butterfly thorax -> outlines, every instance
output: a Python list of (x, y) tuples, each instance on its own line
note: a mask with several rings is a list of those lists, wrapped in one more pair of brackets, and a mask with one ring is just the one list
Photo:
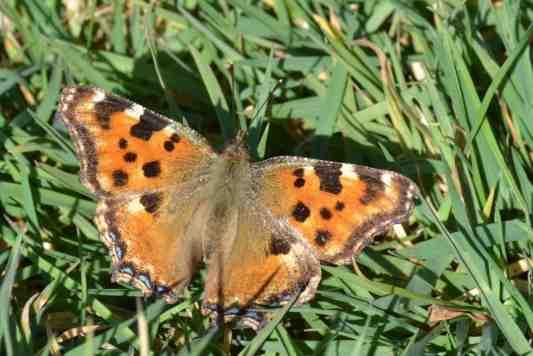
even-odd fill
[(206, 201), (205, 210), (197, 214), (203, 219), (205, 224), (205, 228), (202, 234), (206, 251), (204, 252), (207, 258), (214, 250), (220, 251), (225, 246), (229, 250), (237, 233), (236, 229), (240, 205), (249, 200), (249, 196), (251, 191), (252, 181), (249, 156), (244, 145), (237, 142), (230, 145), (223, 151), (215, 162), (211, 165), (210, 178), (206, 188)]
[(223, 150), (221, 155), (224, 159), (229, 160), (242, 160), (249, 161), (250, 159), (249, 153), (246, 145), (246, 141), (239, 135), (235, 140), (227, 145)]
[(218, 184), (222, 183), (225, 187), (218, 187), (232, 190), (234, 194), (237, 193), (236, 189), (248, 183), (250, 179), (250, 157), (244, 141), (240, 140), (237, 140), (230, 144), (222, 151), (219, 162), (216, 165), (216, 172), (214, 172), (214, 176), (218, 178), (223, 178), (223, 182), (219, 182)]

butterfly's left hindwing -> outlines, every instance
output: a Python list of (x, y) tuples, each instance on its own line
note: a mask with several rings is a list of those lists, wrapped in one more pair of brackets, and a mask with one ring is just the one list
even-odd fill
[(277, 157), (254, 164), (254, 174), (260, 195), (259, 199), (276, 218), (287, 222), (307, 243), (322, 261), (340, 264), (349, 262), (354, 254), (358, 254), (371, 240), (373, 236), (384, 232), (394, 224), (405, 220), (410, 214), (414, 205), (415, 184), (407, 178), (394, 172), (374, 169), (368, 167), (334, 162), (309, 159), (298, 157)]
[(156, 294), (162, 296), (169, 303), (176, 302), (177, 298), (189, 283), (203, 258), (200, 238), (196, 238), (194, 231), (190, 231), (184, 222), (193, 220), (201, 202), (189, 201), (171, 201), (172, 195), (165, 191), (153, 191), (139, 195), (130, 195), (125, 199), (113, 197), (99, 200), (96, 213), (96, 222), (102, 239), (110, 250), (113, 263), (112, 279), (117, 282), (130, 283), (141, 290), (146, 295)]

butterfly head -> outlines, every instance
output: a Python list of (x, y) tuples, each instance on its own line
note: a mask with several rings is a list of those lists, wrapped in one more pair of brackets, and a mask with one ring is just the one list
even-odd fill
[(228, 145), (223, 149), (222, 154), (225, 159), (232, 161), (250, 161), (250, 155), (247, 146), (247, 132), (243, 130), (240, 130), (232, 141), (230, 141)]

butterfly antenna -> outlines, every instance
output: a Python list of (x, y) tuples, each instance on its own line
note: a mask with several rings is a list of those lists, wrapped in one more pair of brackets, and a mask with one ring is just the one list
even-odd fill
[[(228, 70), (231, 78), (230, 89), (233, 97), (233, 101), (232, 99), (229, 104), (230, 104), (229, 111), (231, 119), (232, 118), (236, 117), (237, 110), (236, 108), (238, 96), (237, 95), (237, 85), (235, 77), (235, 71), (234, 64), (230, 63)], [(240, 123), (238, 128), (236, 129), (238, 130), (242, 129), (242, 123)]]
[(274, 97), (274, 95), (275, 91), (279, 89), (284, 81), (283, 79), (279, 79), (275, 85), (269, 93), (268, 97), (266, 99), (260, 106), (256, 112), (255, 116), (252, 118), (252, 122), (256, 121), (258, 119), (259, 115), (263, 110), (264, 107), (270, 105)]
[(235, 138), (235, 141), (234, 141), (237, 146), (241, 146), (245, 144), (247, 134), (247, 130), (243, 129), (239, 129)]
[(261, 105), (257, 109), (254, 117), (253, 117), (248, 129), (250, 137), (250, 140), (249, 140), (251, 147), (256, 147), (259, 143), (263, 127), (259, 126), (259, 119), (260, 115), (264, 113), (264, 108), (269, 105), (273, 101), (275, 91), (279, 88), (284, 81), (283, 79), (279, 79), (272, 89), (269, 93), (267, 97)]

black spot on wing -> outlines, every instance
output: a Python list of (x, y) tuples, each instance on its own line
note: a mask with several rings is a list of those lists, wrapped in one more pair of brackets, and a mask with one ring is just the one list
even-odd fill
[(153, 214), (157, 211), (161, 204), (162, 197), (162, 193), (148, 193), (141, 196), (140, 201), (140, 202), (143, 206), (146, 212)]
[(146, 163), (142, 166), (143, 172), (145, 177), (150, 178), (156, 177), (160, 175), (161, 171), (160, 161), (151, 161)]
[(274, 255), (279, 255), (281, 254), (285, 255), (289, 253), (290, 251), (290, 243), (285, 239), (272, 235), (270, 242), (270, 253)]
[(341, 169), (342, 165), (341, 163), (318, 163), (314, 168), (314, 170), (319, 179), (320, 183), (320, 190), (323, 191), (334, 194), (339, 194), (342, 190), (342, 185), (340, 179), (342, 173)]
[(299, 222), (303, 222), (308, 218), (310, 214), (310, 210), (304, 203), (300, 202), (298, 202), (294, 207), (292, 213), (292, 217)]
[(118, 148), (125, 149), (128, 147), (128, 141), (124, 138), (120, 138), (118, 145), (120, 147)]
[(325, 246), (327, 243), (331, 238), (331, 233), (327, 230), (317, 230), (315, 237), (315, 241), (317, 245), (321, 246)]
[(159, 131), (165, 128), (169, 124), (167, 121), (153, 113), (146, 110), (145, 109), (143, 113), (140, 117), (139, 122), (134, 125), (130, 128), (130, 134), (134, 137), (147, 141), (149, 140), (154, 132)]
[(331, 210), (325, 207), (323, 207), (320, 209), (320, 213), (321, 217), (325, 220), (328, 220), (332, 218), (332, 215)]
[(96, 113), (96, 118), (99, 125), (102, 129), (109, 130), (110, 128), (110, 116), (104, 116), (104, 114), (97, 112)]
[(177, 133), (173, 133), (170, 138), (171, 141), (175, 143), (179, 143), (180, 141), (180, 137)]
[(297, 178), (294, 182), (294, 186), (298, 188), (300, 188), (304, 186), (306, 181), (304, 180), (306, 179), (301, 178)]
[(104, 100), (94, 103), (94, 109), (95, 115), (98, 123), (102, 129), (110, 129), (111, 115), (117, 112), (122, 112), (132, 105), (128, 102), (120, 98), (106, 95)]
[(174, 142), (172, 141), (165, 141), (163, 147), (164, 145), (164, 149), (168, 152), (170, 152), (174, 150), (175, 146)]
[(304, 169), (302, 168), (298, 168), (293, 171), (293, 175), (299, 178), (303, 178), (304, 174)]
[(125, 186), (128, 182), (128, 174), (122, 170), (119, 169), (112, 172), (113, 184), (117, 187)]
[(363, 196), (359, 198), (360, 203), (364, 205), (368, 205), (370, 203), (376, 198), (379, 193), (384, 191), (385, 187), (383, 182), (379, 179), (371, 176), (367, 176), (361, 175), (360, 178), (365, 184), (365, 192)]
[(127, 152), (123, 157), (124, 161), (130, 163), (135, 162), (137, 158), (137, 154), (133, 152)]
[(341, 201), (337, 201), (336, 206), (335, 204), (335, 208), (337, 211), (341, 211), (345, 208), (345, 204), (342, 202)]

